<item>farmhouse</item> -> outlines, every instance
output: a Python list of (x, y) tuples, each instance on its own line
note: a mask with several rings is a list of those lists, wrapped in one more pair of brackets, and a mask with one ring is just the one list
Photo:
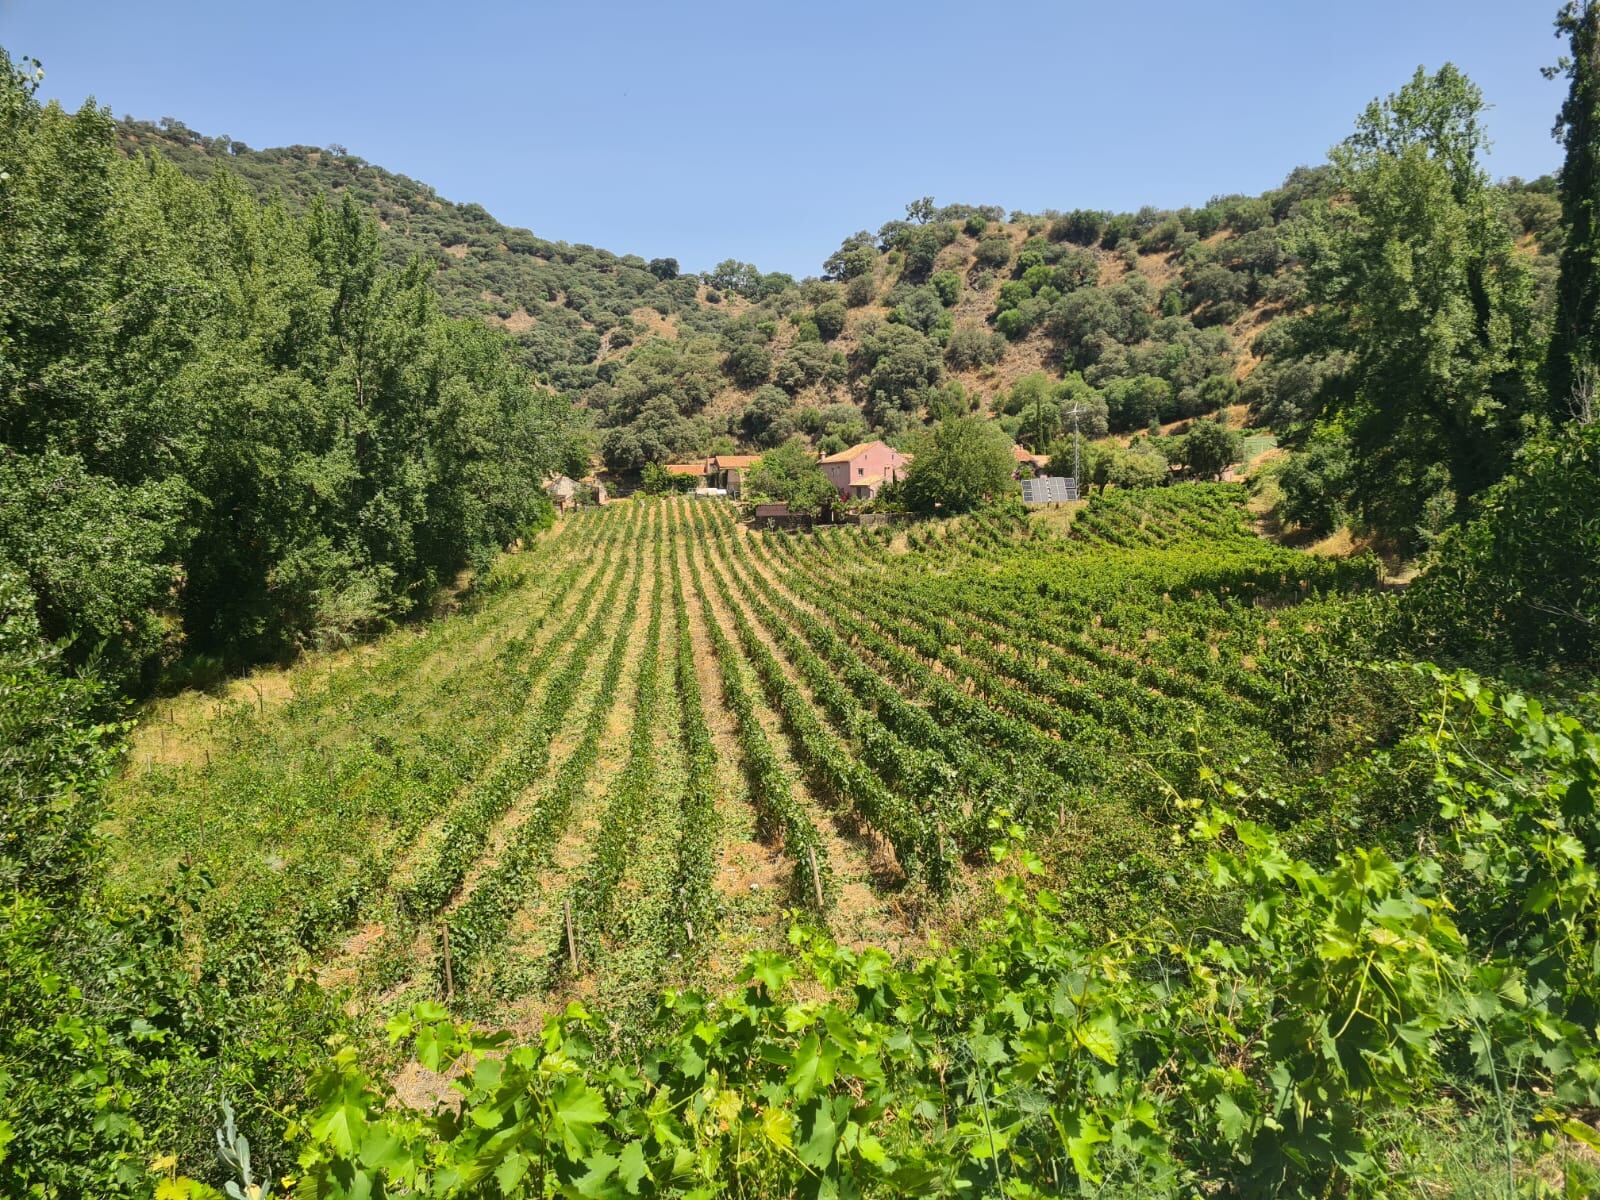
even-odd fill
[(671, 463), (663, 464), (663, 469), (669, 476), (690, 477), (703, 481), (709, 476), (709, 467), (706, 461), (689, 463)]
[(545, 482), (544, 489), (558, 511), (568, 511), (577, 507), (577, 499), (579, 491), (579, 484), (566, 475), (556, 475)]
[(710, 458), (705, 471), (708, 487), (723, 489), (729, 497), (738, 498), (740, 494), (740, 486), (743, 473), (759, 459), (760, 455), (720, 455)]
[(821, 469), (843, 499), (873, 499), (883, 485), (901, 479), (910, 458), (879, 439), (857, 444), (841, 452), (820, 459)]

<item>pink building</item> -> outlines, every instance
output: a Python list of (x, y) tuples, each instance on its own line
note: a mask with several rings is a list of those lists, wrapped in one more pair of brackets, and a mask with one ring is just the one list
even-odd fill
[(873, 499), (883, 485), (902, 478), (910, 458), (880, 440), (856, 444), (844, 451), (820, 459), (822, 471), (838, 490), (843, 499)]

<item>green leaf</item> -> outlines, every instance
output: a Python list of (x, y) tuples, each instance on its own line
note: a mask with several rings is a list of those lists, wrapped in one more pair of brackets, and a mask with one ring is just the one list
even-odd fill
[(313, 1137), (329, 1144), (339, 1154), (347, 1157), (352, 1154), (358, 1133), (364, 1126), (365, 1118), (362, 1110), (352, 1105), (340, 1103), (325, 1111), (312, 1121), (311, 1130)]
[(838, 1126), (830, 1103), (823, 1099), (816, 1102), (810, 1118), (809, 1129), (797, 1152), (802, 1162), (819, 1169), (824, 1167), (832, 1160), (838, 1140)]
[(1114, 1065), (1121, 1045), (1121, 1035), (1115, 1017), (1108, 1013), (1101, 1013), (1088, 1022), (1080, 1024), (1074, 1031), (1074, 1036), (1081, 1046), (1108, 1064)]
[(504, 1157), (496, 1168), (494, 1174), (503, 1194), (510, 1195), (529, 1169), (530, 1161), (525, 1155), (513, 1150)]
[(576, 1188), (580, 1195), (587, 1197), (602, 1197), (616, 1194), (616, 1188), (606, 1186), (607, 1182), (617, 1172), (620, 1160), (616, 1157), (598, 1150), (583, 1161), (588, 1170), (576, 1181)]
[(577, 1160), (591, 1148), (596, 1136), (596, 1127), (609, 1118), (609, 1113), (599, 1092), (585, 1084), (581, 1079), (575, 1077), (568, 1080), (552, 1102), (552, 1122), (560, 1132), (563, 1146), (568, 1157)]
[(1093, 1170), (1093, 1159), (1094, 1147), (1110, 1139), (1096, 1115), (1069, 1112), (1060, 1123), (1063, 1138), (1073, 1165), (1079, 1176), (1091, 1182), (1099, 1182), (1099, 1177)]
[(1218, 1128), (1229, 1141), (1235, 1144), (1239, 1144), (1248, 1126), (1248, 1118), (1233, 1097), (1225, 1092), (1217, 1097), (1215, 1103), (1218, 1119)]
[(634, 1195), (639, 1194), (639, 1185), (649, 1176), (643, 1149), (643, 1143), (639, 1141), (631, 1141), (624, 1146), (618, 1159), (618, 1174), (628, 1193)]

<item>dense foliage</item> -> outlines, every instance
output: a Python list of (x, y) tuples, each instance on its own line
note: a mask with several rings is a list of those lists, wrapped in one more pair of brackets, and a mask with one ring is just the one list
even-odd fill
[(1431, 569), (1409, 589), (1402, 605), (1409, 644), (1465, 661), (1539, 665), (1584, 673), (1600, 668), (1600, 424), (1588, 424), (1533, 443), (1524, 450), (1512, 473), (1485, 494), (1472, 521), (1446, 538)]
[(182, 651), (247, 661), (341, 638), (420, 607), (465, 564), (484, 565), (492, 554), (542, 521), (549, 508), (538, 486), (565, 446), (567, 417), (562, 403), (534, 389), (493, 332), (441, 316), (423, 266), (384, 267), (374, 220), (353, 201), (312, 203), (302, 215), (254, 199), (229, 172), (195, 184), (157, 159), (123, 160), (109, 115), (89, 105), (72, 116), (34, 99), (35, 75), (3, 58), (0, 72), (0, 556), (28, 583), (48, 638), (70, 638), (75, 662), (96, 659), (110, 679), (134, 687)]
[(1449, 65), (1431, 77), (1420, 72), (1406, 87), (1362, 115), (1355, 134), (1333, 153), (1337, 179), (1351, 203), (1326, 208), (1306, 236), (1309, 293), (1322, 328), (1351, 358), (1333, 409), (1343, 414), (1351, 448), (1355, 505), (1362, 519), (1406, 544), (1422, 543), (1465, 515), (1470, 499), (1502, 474), (1529, 418), (1543, 406), (1539, 367), (1543, 348), (1530, 271), (1513, 247), (1511, 232), (1479, 161), (1484, 147), (1481, 93)]
[(1549, 395), (1558, 420), (1586, 410), (1592, 420), (1600, 381), (1600, 6), (1592, 0), (1573, 0), (1559, 13), (1557, 29), (1570, 40), (1570, 55), (1562, 62), (1570, 81), (1569, 94), (1559, 114), (1556, 132), (1567, 152), (1560, 178), (1560, 195), (1566, 235), (1561, 254), (1561, 266), (1549, 364)]
[[(390, 1038), (414, 1047), (424, 1067), (457, 1075), (452, 1102), (430, 1114), (400, 1110), (347, 1051), (316, 1082), (319, 1107), (302, 1128), (301, 1186), (313, 1195), (698, 1195), (1059, 1194), (1092, 1185), (1100, 1194), (1181, 1196), (1220, 1188), (1263, 1195), (1384, 1194), (1408, 1181), (1395, 1168), (1392, 1116), (1424, 1100), (1452, 1068), (1551, 1091), (1555, 1104), (1594, 1103), (1600, 1076), (1591, 1033), (1597, 993), (1588, 953), (1596, 935), (1596, 889), (1582, 856), (1596, 847), (1593, 792), (1600, 783), (1600, 742), (1577, 722), (1465, 679), (1440, 678), (1441, 717), (1418, 732), (1410, 749), (1436, 763), (1444, 854), (1395, 859), (1377, 848), (1340, 851), (1324, 867), (1294, 856), (1269, 829), (1193, 798), (1191, 836), (1205, 851), (1206, 886), (1228, 899), (1231, 927), (1208, 932), (1168, 923), (1104, 943), (1085, 943), (1061, 918), (1061, 897), (1014, 874), (998, 886), (1005, 906), (978, 944), (901, 968), (875, 949), (853, 954), (826, 937), (797, 930), (795, 956), (760, 955), (746, 965), (743, 989), (720, 997), (669, 990), (638, 1056), (615, 1062), (597, 1016), (576, 1003), (548, 1022), (539, 1043), (509, 1048), (427, 1004), (389, 1022)], [(1524, 837), (1554, 806), (1560, 839)], [(1569, 1189), (1598, 1178), (1575, 1164)], [(1020, 864), (1037, 875), (1041, 862), (1023, 851)], [(1501, 912), (1531, 914), (1501, 926)]]
[(1000, 499), (1010, 489), (1014, 464), (1009, 441), (993, 424), (974, 417), (964, 416), (947, 418), (913, 443), (914, 455), (896, 495), (912, 512), (961, 514)]

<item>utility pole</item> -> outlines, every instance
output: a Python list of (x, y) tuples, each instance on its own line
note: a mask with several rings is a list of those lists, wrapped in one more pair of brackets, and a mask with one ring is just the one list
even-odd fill
[(1072, 418), (1073, 423), (1074, 441), (1073, 445), (1074, 453), (1073, 460), (1074, 464), (1073, 477), (1075, 490), (1080, 494), (1082, 493), (1080, 447), (1079, 416), (1089, 411), (1075, 404), (1067, 414)]

